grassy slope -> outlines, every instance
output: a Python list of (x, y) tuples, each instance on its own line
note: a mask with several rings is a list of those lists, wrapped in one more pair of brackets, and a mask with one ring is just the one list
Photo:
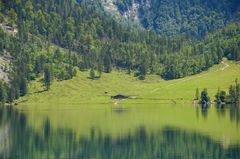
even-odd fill
[[(141, 81), (123, 72), (115, 71), (110, 74), (103, 74), (101, 79), (93, 80), (88, 79), (89, 72), (79, 72), (77, 76), (72, 80), (57, 82), (55, 81), (52, 86), (50, 91), (46, 92), (40, 92), (44, 89), (40, 80), (32, 82), (30, 86), (29, 95), (21, 99), (27, 105), (44, 103), (53, 104), (64, 104), (105, 103), (113, 102), (109, 99), (111, 95), (115, 95), (119, 93), (135, 96), (137, 99), (131, 99), (121, 102), (130, 103), (185, 103), (189, 103), (194, 97), (196, 87), (200, 90), (207, 87), (212, 100), (218, 88), (228, 90), (229, 85), (234, 83), (235, 79), (240, 77), (240, 64), (235, 62), (225, 60), (224, 62), (211, 68), (211, 69), (200, 74), (180, 79), (168, 81), (163, 80), (154, 75), (148, 76), (145, 81)], [(106, 95), (105, 92), (109, 92)]]
[[(133, 77), (128, 75), (123, 72), (114, 72), (110, 74), (103, 74), (102, 78), (98, 80), (91, 80), (87, 78), (89, 74), (88, 72), (79, 72), (76, 78), (68, 81), (55, 82), (49, 92), (34, 93), (43, 89), (38, 81), (32, 82), (29, 95), (21, 99), (22, 103), (17, 107), (28, 114), (30, 124), (38, 130), (42, 131), (43, 122), (46, 118), (50, 119), (52, 128), (66, 128), (73, 129), (79, 135), (89, 135), (92, 128), (96, 128), (104, 134), (109, 134), (116, 137), (117, 136), (132, 133), (141, 126), (145, 126), (149, 132), (155, 132), (167, 126), (179, 127), (185, 130), (196, 131), (208, 135), (212, 138), (223, 143), (227, 147), (228, 145), (240, 143), (240, 139), (239, 134), (240, 130), (237, 123), (230, 120), (230, 115), (229, 110), (222, 113), (218, 112), (214, 109), (209, 109), (207, 118), (203, 116), (201, 110), (197, 107), (191, 107), (190, 104), (181, 104), (182, 103), (191, 103), (197, 86), (200, 90), (205, 87), (209, 88), (210, 95), (213, 97), (219, 87), (226, 89), (234, 82), (235, 78), (240, 78), (240, 64), (226, 60), (224, 64), (217, 65), (207, 71), (197, 75), (176, 80), (166, 81), (159, 79), (158, 76), (148, 76), (145, 81), (140, 81)], [(133, 99), (122, 101), (121, 102), (126, 104), (121, 104), (115, 105), (115, 101), (110, 100), (110, 96), (121, 93), (138, 96), (138, 99)], [(180, 104), (174, 105), (171, 99), (173, 99)], [(156, 103), (169, 103), (167, 104), (157, 105)], [(230, 66), (226, 68), (226, 62)], [(103, 92), (109, 91), (107, 95)], [(183, 98), (183, 100), (176, 100), (179, 98)]]

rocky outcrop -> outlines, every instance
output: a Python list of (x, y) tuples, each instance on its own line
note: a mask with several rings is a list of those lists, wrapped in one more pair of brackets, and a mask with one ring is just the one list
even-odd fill
[(116, 5), (115, 5), (113, 0), (102, 0), (102, 3), (105, 10), (112, 13), (119, 14), (120, 16), (118, 9)]
[(4, 56), (0, 56), (0, 80), (6, 82), (4, 83), (8, 83), (9, 81), (10, 65), (10, 59), (8, 57)]
[(132, 21), (139, 22), (139, 17), (141, 16), (139, 12), (140, 9), (143, 8), (150, 8), (151, 6), (151, 0), (143, 0), (139, 1), (133, 0), (131, 4), (131, 5), (128, 6), (127, 10), (123, 11), (125, 12), (119, 11), (119, 10), (117, 5), (116, 5), (114, 0), (103, 0), (103, 5), (106, 11), (108, 11), (112, 13), (114, 13), (123, 17), (127, 19), (134, 20)]

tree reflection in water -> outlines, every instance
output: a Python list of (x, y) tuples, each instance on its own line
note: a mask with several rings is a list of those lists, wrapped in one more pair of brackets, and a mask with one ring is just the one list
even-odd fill
[[(215, 159), (240, 159), (240, 146), (238, 145), (228, 147), (227, 149), (223, 148), (222, 144), (215, 141), (208, 137), (195, 132), (190, 132), (175, 128), (165, 128), (157, 132), (147, 132), (144, 126), (140, 127), (132, 134), (130, 134), (116, 138), (114, 138), (109, 135), (104, 135), (97, 129), (92, 128), (90, 132), (89, 136), (77, 136), (73, 130), (65, 129), (52, 129), (50, 120), (46, 119), (43, 124), (43, 131), (37, 131), (28, 126), (27, 125), (27, 117), (22, 113), (11, 108), (0, 107), (0, 114), (0, 158), (13, 159), (17, 158), (20, 159), (46, 158), (57, 159), (65, 158), (72, 159), (89, 159), (93, 158), (100, 159), (159, 159), (187, 159), (185, 158), (202, 159), (208, 158)], [(229, 113), (233, 113), (233, 120), (239, 121), (239, 114), (237, 115), (236, 110)], [(10, 133), (1, 133), (7, 129)], [(202, 115), (206, 116), (206, 111)], [(3, 142), (2, 138), (6, 139)]]

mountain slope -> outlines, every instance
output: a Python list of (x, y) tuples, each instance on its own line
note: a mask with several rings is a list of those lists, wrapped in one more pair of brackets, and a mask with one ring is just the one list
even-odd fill
[(209, 70), (196, 75), (175, 80), (170, 81), (161, 79), (155, 75), (148, 76), (145, 81), (138, 80), (125, 72), (116, 71), (116, 70), (109, 74), (103, 73), (101, 79), (95, 80), (90, 80), (88, 72), (78, 72), (77, 76), (68, 81), (54, 82), (51, 90), (47, 92), (42, 92), (43, 88), (41, 82), (41, 78), (31, 83), (30, 91), (29, 95), (21, 99), (24, 103), (20, 104), (23, 105), (36, 106), (41, 105), (39, 109), (45, 109), (44, 105), (51, 105), (51, 104), (59, 106), (84, 104), (89, 103), (101, 103), (103, 104), (115, 102), (109, 97), (119, 94), (125, 94), (136, 98), (123, 101), (121, 102), (126, 103), (170, 103), (168, 104), (177, 103), (191, 103), (195, 94), (196, 88), (202, 89), (206, 87), (212, 100), (214, 96), (219, 88), (228, 91), (229, 85), (233, 84), (236, 78), (240, 79), (240, 63), (224, 60), (220, 65), (216, 65)]
[[(116, 7), (121, 16), (138, 22), (147, 29), (153, 29), (158, 33), (164, 35), (171, 36), (184, 33), (190, 34), (198, 37), (202, 37), (207, 33), (205, 32), (213, 31), (224, 26), (229, 22), (236, 18), (236, 13), (240, 3), (236, 0), (229, 0), (231, 1), (223, 0), (159, 0), (107, 0), (103, 0), (105, 6), (110, 6), (116, 11)], [(104, 7), (108, 9), (110, 7)]]
[(128, 27), (124, 24), (118, 23), (110, 16), (101, 10), (100, 4), (95, 1), (84, 1), (62, 0), (50, 0), (46, 1), (30, 0), (26, 1), (4, 0), (0, 0), (0, 22), (18, 30), (17, 35), (10, 35), (0, 28), (0, 53), (9, 52), (13, 58), (13, 71), (11, 74), (11, 82), (7, 87), (8, 101), (11, 102), (18, 97), (27, 93), (26, 83), (38, 77), (47, 72), (50, 74), (52, 79), (64, 80), (71, 79), (76, 72), (77, 67), (80, 71), (90, 70), (92, 80), (101, 77), (102, 72), (109, 73), (114, 69), (124, 69), (131, 73), (136, 77), (143, 80), (147, 75), (156, 74), (166, 79), (174, 79), (181, 78), (202, 72), (215, 64), (219, 64), (224, 56), (232, 60), (240, 60), (239, 41), (240, 43), (240, 27), (239, 23), (235, 23), (228, 25), (225, 29), (217, 30), (215, 33), (209, 34), (202, 40), (198, 40), (192, 37), (186, 36), (180, 36), (173, 38), (168, 38), (161, 36), (150, 30), (143, 30), (136, 28)]

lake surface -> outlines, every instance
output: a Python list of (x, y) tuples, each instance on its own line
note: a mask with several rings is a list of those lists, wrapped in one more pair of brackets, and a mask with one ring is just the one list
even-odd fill
[(196, 106), (143, 104), (127, 105), (101, 104), (99, 105), (87, 105), (81, 106), (75, 105), (67, 106), (45, 105), (41, 107), (37, 106), (26, 106), (22, 105), (17, 108), (7, 107), (0, 107), (0, 159), (94, 159), (194, 159), (240, 159), (240, 109), (228, 107), (222, 108), (210, 107), (206, 109)]

